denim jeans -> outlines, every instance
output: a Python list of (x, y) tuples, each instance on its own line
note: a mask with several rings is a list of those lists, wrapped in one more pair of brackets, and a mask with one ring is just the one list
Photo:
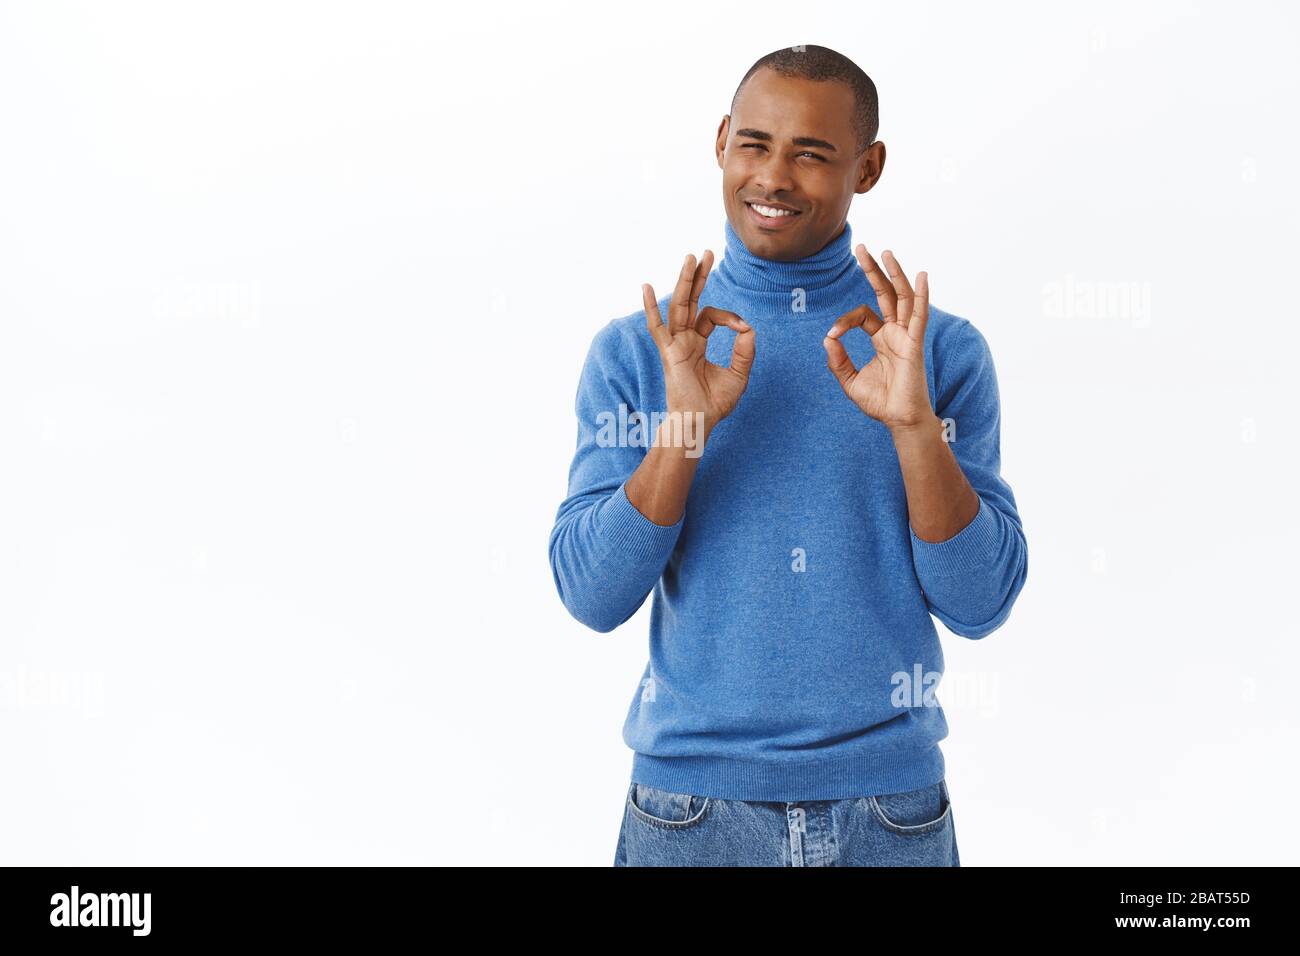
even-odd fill
[(826, 801), (778, 802), (752, 802), (676, 793), (633, 782), (629, 788), (613, 866), (960, 866), (952, 810), (945, 779), (937, 783), (907, 792)]

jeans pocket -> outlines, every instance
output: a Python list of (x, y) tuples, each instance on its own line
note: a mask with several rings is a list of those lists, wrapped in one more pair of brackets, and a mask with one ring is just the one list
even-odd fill
[(634, 818), (650, 825), (670, 829), (682, 829), (694, 826), (703, 820), (711, 802), (711, 798), (669, 791), (635, 782), (630, 785), (627, 798), (627, 806)]
[(946, 825), (951, 818), (951, 805), (945, 779), (937, 783), (910, 791), (873, 796), (869, 798), (875, 816), (886, 830), (901, 835), (920, 835), (932, 832)]

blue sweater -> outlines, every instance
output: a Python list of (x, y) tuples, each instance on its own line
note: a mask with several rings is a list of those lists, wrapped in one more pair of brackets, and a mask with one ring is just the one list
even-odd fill
[[(702, 454), (682, 519), (670, 527), (653, 524), (628, 501), (624, 484), (647, 453), (633, 414), (666, 410), (661, 362), (641, 311), (612, 320), (595, 334), (577, 388), (577, 447), (548, 548), (559, 595), (572, 616), (596, 631), (609, 632), (630, 618), (653, 590), (648, 661), (622, 730), (633, 752), (632, 781), (672, 791), (755, 802), (840, 799), (917, 789), (943, 779), (946, 720), (933, 692), (945, 665), (933, 614), (953, 633), (973, 639), (989, 635), (1006, 620), (1027, 576), (1027, 546), (1011, 488), (1000, 474), (1000, 404), (994, 366), (987, 342), (971, 322), (930, 306), (924, 353), (932, 407), (948, 423), (952, 450), (981, 501), (977, 516), (946, 542), (923, 542), (910, 529), (904, 484), (891, 434), (849, 401), (827, 366), (822, 339), (837, 317), (864, 302), (880, 313), (875, 294), (853, 256), (850, 226), (818, 253), (791, 263), (753, 256), (728, 221), (724, 257), (710, 275), (700, 302), (736, 312), (755, 328), (757, 355), (746, 390), (732, 414), (716, 426)], [(720, 327), (708, 339), (708, 360), (727, 365), (735, 333)], [(857, 329), (841, 340), (859, 368), (875, 354), (868, 335)], [(669, 295), (658, 302), (666, 323)]]

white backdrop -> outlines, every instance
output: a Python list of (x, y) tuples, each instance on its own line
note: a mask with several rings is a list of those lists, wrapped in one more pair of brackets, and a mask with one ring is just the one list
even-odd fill
[(1002, 394), (1004, 474), (1015, 491), (1030, 545), (1028, 583), (1008, 624), (979, 643), (942, 632), (948, 670), (938, 692), (952, 731), (943, 744), (963, 865), (1295, 863), (1297, 628), (1285, 605), (1295, 591), (1294, 307), (1288, 306), (1297, 235), (1297, 12), (1287, 4), (1087, 3), (1067, 12), (1038, 4), (759, 3), (654, 5), (41, 4), (0, 6), (0, 862), (23, 864), (372, 863), (611, 864), (632, 760), (619, 732), (647, 656), (648, 606), (613, 634), (595, 634), (568, 617), (552, 584), (546, 546), (573, 449), (576, 376), (595, 330), (640, 306), (641, 281), (665, 293), (684, 254), (725, 248), (715, 130), (745, 69), (776, 47), (821, 42), (853, 58), (877, 83), (888, 159), (882, 182), (849, 211), (855, 238), (930, 273), (934, 304), (974, 321), (994, 350)]

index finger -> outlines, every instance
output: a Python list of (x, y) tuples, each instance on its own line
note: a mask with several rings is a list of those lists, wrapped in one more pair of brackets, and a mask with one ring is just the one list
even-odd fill
[(749, 324), (735, 312), (706, 305), (698, 314), (695, 325), (696, 332), (706, 339), (710, 336), (716, 326), (726, 326), (738, 332), (744, 332), (750, 329)]
[(885, 324), (869, 306), (863, 304), (839, 317), (826, 335), (827, 338), (837, 339), (845, 332), (856, 327), (863, 327), (869, 335), (873, 335)]

